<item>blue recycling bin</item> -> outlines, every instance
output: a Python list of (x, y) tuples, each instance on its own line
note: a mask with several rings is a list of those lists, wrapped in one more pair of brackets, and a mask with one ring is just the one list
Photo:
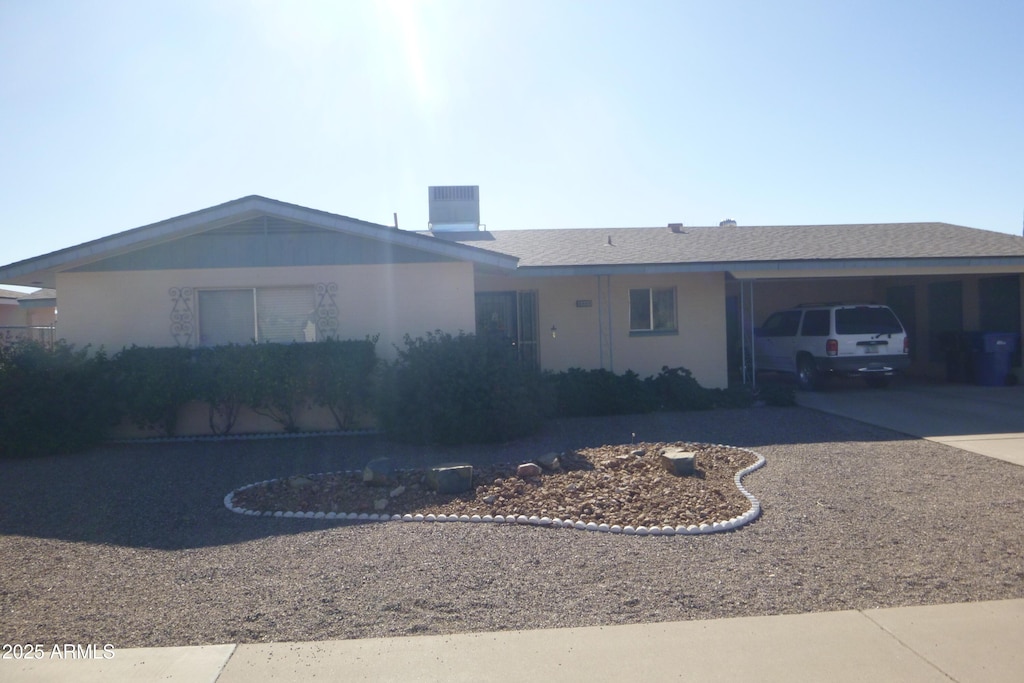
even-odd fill
[(977, 332), (970, 334), (970, 347), (972, 355), (975, 384), (986, 386), (1004, 386), (1008, 384), (1012, 356), (1018, 347), (1019, 335), (1015, 333)]

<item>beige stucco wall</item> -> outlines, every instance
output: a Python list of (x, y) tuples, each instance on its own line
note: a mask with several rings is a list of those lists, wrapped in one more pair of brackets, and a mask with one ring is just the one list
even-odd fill
[(444, 263), (273, 268), (241, 268), (209, 270), (59, 273), (57, 283), (60, 299), (57, 335), (78, 346), (104, 347), (110, 354), (132, 344), (143, 346), (174, 346), (170, 318), (173, 303), (168, 291), (173, 287), (210, 288), (297, 286), (336, 283), (341, 338), (359, 339), (378, 334), (377, 355), (391, 358), (406, 333), (416, 337), (435, 329), (472, 332), (475, 326), (473, 276), (471, 263)]
[(15, 300), (6, 300), (0, 300), (0, 326), (22, 326), (28, 324), (26, 312), (27, 309), (20, 308)]
[[(601, 276), (586, 276), (539, 278), (523, 277), (477, 277), (477, 291), (536, 290), (538, 294), (541, 366), (546, 370), (561, 371), (571, 367), (608, 369), (620, 374), (630, 369), (643, 377), (658, 374), (663, 366), (689, 368), (704, 387), (723, 387), (727, 385), (724, 275), (720, 273), (694, 274)], [(650, 336), (629, 336), (629, 289), (641, 287), (676, 287), (678, 334)], [(590, 307), (577, 307), (577, 301), (591, 301)], [(552, 337), (551, 329), (557, 328), (557, 336)]]

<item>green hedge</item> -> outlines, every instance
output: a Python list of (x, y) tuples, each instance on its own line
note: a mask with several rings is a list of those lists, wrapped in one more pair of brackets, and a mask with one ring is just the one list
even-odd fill
[(17, 341), (8, 345), (0, 345), (0, 458), (15, 458), (78, 451), (100, 443), (119, 418), (120, 412), (115, 399), (112, 363), (103, 352), (89, 354), (87, 349), (77, 350), (61, 341), (50, 349), (35, 341)]
[(296, 416), (301, 409), (313, 405), (329, 408), (339, 429), (349, 429), (372, 414), (371, 387), (376, 364), (375, 339), (292, 344), (234, 345), (194, 349), (131, 346), (110, 358), (103, 352), (91, 353), (60, 342), (51, 349), (36, 342), (20, 341), (0, 346), (0, 457), (6, 458), (77, 451), (102, 442), (122, 419), (161, 435), (175, 436), (179, 412), (186, 403), (196, 400), (209, 403), (209, 427), (214, 434), (230, 434), (242, 406), (248, 406), (278, 422), (284, 431), (298, 431)]
[(506, 342), (488, 337), (463, 334), (456, 336), (437, 331), (416, 339), (406, 336), (404, 349), (399, 349), (398, 359), (386, 367), (378, 393), (379, 416), (386, 432), (395, 439), (425, 444), (450, 444), (505, 441), (533, 433), (539, 429), (544, 416), (543, 389), (540, 373), (519, 362), (515, 348)]
[(392, 438), (426, 445), (505, 441), (537, 432), (545, 418), (597, 416), (749, 406), (758, 401), (771, 405), (794, 405), (792, 388), (765, 386), (757, 396), (747, 389), (704, 389), (686, 368), (665, 368), (656, 376), (642, 379), (633, 371), (619, 376), (606, 370), (571, 369), (561, 373), (541, 373), (522, 364), (509, 343), (468, 334), (453, 335), (437, 331), (415, 339), (407, 336), (395, 362), (379, 365), (375, 349), (377, 338), (296, 344), (230, 345), (198, 349), (127, 347), (112, 358), (58, 343), (52, 350), (30, 341), (0, 347), (0, 458), (75, 451), (100, 443), (122, 418), (163, 435), (176, 435), (178, 414), (184, 404), (196, 400), (208, 403), (210, 432), (230, 434), (243, 405), (276, 421), (285, 432), (298, 431), (297, 414), (309, 406), (326, 407), (342, 430), (377, 422)]

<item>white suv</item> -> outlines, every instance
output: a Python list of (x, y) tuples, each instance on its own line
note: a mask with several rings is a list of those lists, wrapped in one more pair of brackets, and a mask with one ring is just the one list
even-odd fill
[(896, 371), (905, 370), (910, 364), (908, 337), (900, 321), (889, 307), (875, 304), (806, 304), (774, 313), (755, 332), (755, 352), (756, 370), (795, 373), (800, 389), (816, 389), (827, 374), (863, 376), (871, 387), (885, 387)]

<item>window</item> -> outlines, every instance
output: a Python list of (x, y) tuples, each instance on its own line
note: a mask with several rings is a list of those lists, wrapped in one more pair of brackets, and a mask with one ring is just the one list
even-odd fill
[(630, 289), (629, 293), (630, 313), (630, 332), (675, 332), (677, 328), (676, 319), (675, 288), (644, 288), (642, 289)]
[(255, 288), (212, 290), (199, 290), (197, 294), (200, 346), (212, 346), (232, 343), (245, 344), (255, 341), (289, 343), (295, 341), (316, 341), (316, 304), (314, 287)]
[(760, 329), (759, 336), (766, 337), (778, 337), (795, 336), (801, 319), (801, 311), (797, 310), (795, 311), (785, 311), (772, 314), (765, 322)]
[(836, 334), (865, 335), (900, 334), (904, 331), (899, 321), (890, 309), (885, 307), (857, 307), (836, 309)]
[(801, 336), (828, 336), (830, 332), (830, 321), (831, 311), (828, 309), (819, 309), (805, 311), (801, 332)]

